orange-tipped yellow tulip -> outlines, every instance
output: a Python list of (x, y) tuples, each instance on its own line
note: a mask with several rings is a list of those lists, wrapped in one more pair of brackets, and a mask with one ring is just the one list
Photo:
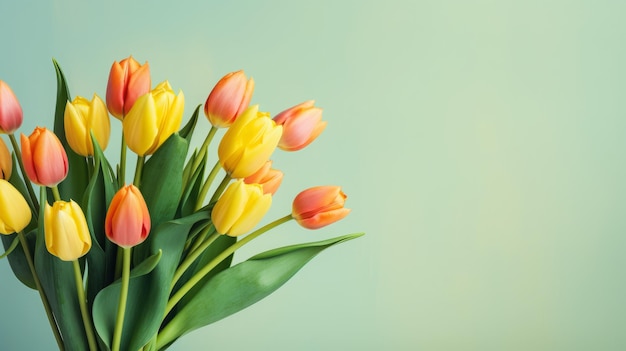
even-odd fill
[(139, 189), (131, 184), (120, 189), (114, 196), (109, 207), (105, 220), (105, 232), (108, 239), (119, 246), (127, 248), (135, 246), (143, 242), (147, 237), (150, 231), (151, 224), (150, 217), (145, 201)]
[(0, 133), (11, 134), (21, 126), (23, 118), (23, 114), (22, 109), (15, 95), (9, 86), (4, 81), (0, 80)]
[(233, 124), (225, 133), (219, 145), (218, 150), (219, 161), (222, 166), (231, 177), (236, 178), (244, 178), (250, 176), (261, 168), (269, 159), (276, 147), (280, 139), (282, 132), (282, 127), (277, 125), (270, 117), (268, 113), (258, 111), (258, 105), (253, 105), (246, 110)]
[(278, 124), (283, 126), (284, 130), (280, 141), (278, 147), (286, 151), (296, 151), (305, 147), (318, 137), (325, 128), (327, 123), (326, 121), (322, 121), (322, 109), (314, 106), (314, 101), (310, 100), (290, 108), (280, 113), (274, 117), (274, 121)]
[(317, 229), (333, 223), (345, 217), (349, 214), (350, 210), (343, 207), (347, 197), (338, 186), (319, 186), (304, 190), (296, 196), (293, 202), (292, 217), (303, 227), (309, 229)]
[(272, 169), (272, 161), (270, 160), (265, 163), (258, 171), (248, 177), (244, 178), (244, 182), (248, 184), (259, 184), (262, 186), (264, 194), (269, 194), (274, 195), (277, 190), (282, 182), (283, 174), (280, 170)]
[(25, 170), (29, 179), (39, 185), (51, 187), (55, 186), (63, 180), (67, 176), (69, 164), (68, 163), (67, 155), (60, 141), (54, 133), (45, 128), (37, 127), (29, 137), (21, 133), (22, 158)]
[(11, 177), (12, 171), (12, 160), (11, 153), (2, 139), (0, 139), (0, 173), (1, 171), (0, 178), (7, 180)]
[(28, 204), (23, 196), (14, 186), (4, 179), (0, 179), (0, 234), (10, 234), (21, 231), (31, 222), (31, 211)]
[(226, 75), (218, 82), (209, 95), (204, 106), (204, 113), (212, 125), (218, 128), (222, 128), (231, 126), (238, 116), (242, 114), (249, 105), (254, 89), (254, 79), (247, 79), (243, 70), (240, 71), (232, 72)]
[(81, 208), (76, 202), (55, 201), (51, 207), (46, 202), (44, 213), (44, 228), (46, 247), (49, 252), (53, 255), (64, 261), (73, 261), (81, 257), (87, 253), (91, 247), (92, 241), (85, 217)]
[(110, 113), (117, 118), (123, 120), (124, 116), (128, 113), (138, 98), (150, 91), (151, 84), (149, 64), (147, 62), (142, 66), (131, 56), (118, 62), (114, 62), (110, 71), (106, 94), (107, 106)]
[(218, 233), (233, 236), (238, 236), (246, 233), (256, 226), (267, 212), (271, 206), (272, 198), (270, 194), (264, 194), (262, 187), (258, 184), (246, 184), (241, 179), (229, 185), (229, 186), (218, 200), (213, 209), (211, 215), (212, 221)]
[(129, 148), (138, 155), (141, 156), (152, 154), (164, 143), (167, 138), (177, 131), (180, 126), (184, 109), (184, 96), (181, 90), (176, 96), (167, 80), (161, 83), (153, 90), (137, 99), (133, 107), (126, 116), (123, 121), (124, 138)]
[(92, 140), (90, 131), (94, 135), (101, 149), (104, 150), (108, 144), (110, 133), (110, 121), (107, 109), (104, 103), (95, 93), (91, 101), (83, 97), (77, 97), (71, 102), (67, 102), (64, 114), (64, 125), (67, 141), (72, 150), (78, 154), (84, 156), (93, 156), (94, 152)]

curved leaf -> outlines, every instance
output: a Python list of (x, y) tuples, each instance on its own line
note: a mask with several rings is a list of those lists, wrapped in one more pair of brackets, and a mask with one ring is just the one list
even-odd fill
[(0, 255), (0, 259), (2, 259), (6, 257), (13, 252), (20, 242), (18, 237), (16, 235), (13, 239), (13, 241), (10, 245), (2, 255)]

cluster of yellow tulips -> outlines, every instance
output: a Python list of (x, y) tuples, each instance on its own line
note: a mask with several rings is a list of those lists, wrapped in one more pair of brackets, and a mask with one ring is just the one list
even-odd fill
[[(0, 133), (8, 135), (13, 153), (0, 138), (0, 231), (10, 265), (19, 281), (38, 291), (60, 350), (162, 350), (188, 332), (214, 322), (251, 305), (283, 285), (296, 271), (324, 248), (363, 235), (359, 233), (267, 251), (232, 266), (233, 252), (263, 233), (294, 218), (303, 228), (316, 229), (343, 219), (351, 211), (344, 207), (346, 196), (338, 186), (320, 186), (307, 189), (296, 196), (290, 213), (257, 228), (272, 204), (272, 198), (282, 182), (283, 172), (273, 168), (271, 157), (275, 149), (298, 151), (314, 141), (326, 127), (321, 110), (311, 100), (291, 107), (273, 117), (250, 103), (256, 84), (241, 71), (229, 73), (217, 82), (204, 104), (204, 114), (212, 126), (201, 147), (189, 152), (189, 145), (203, 105), (199, 105), (182, 128), (185, 100), (182, 90), (176, 93), (166, 80), (152, 88), (149, 66), (130, 57), (112, 64), (104, 101), (94, 94), (91, 100), (79, 96), (71, 101), (67, 82), (58, 64), (54, 61), (58, 82), (54, 128), (37, 127), (29, 136), (21, 134), (19, 146), (15, 136), (23, 121), (22, 108), (10, 86), (0, 79)], [(110, 115), (121, 121), (122, 142), (119, 162), (113, 167), (104, 155), (111, 133)], [(215, 166), (207, 165), (209, 145), (219, 128), (227, 128), (220, 141)], [(137, 155), (133, 181), (126, 182), (127, 149)], [(224, 175), (218, 186), (210, 187), (219, 173)], [(32, 185), (40, 185), (38, 196)]]

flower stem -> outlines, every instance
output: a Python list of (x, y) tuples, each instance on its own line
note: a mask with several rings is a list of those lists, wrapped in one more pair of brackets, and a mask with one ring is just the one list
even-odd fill
[(137, 187), (139, 188), (141, 180), (142, 172), (143, 169), (145, 156), (138, 156), (136, 166), (134, 179), (133, 184)]
[(33, 208), (33, 213), (36, 218), (38, 213), (39, 204), (31, 183), (25, 171), (22, 158), (21, 152), (15, 137), (12, 132), (9, 136), (12, 146), (17, 158), (20, 169), (27, 188), (27, 190), (31, 199)]
[(123, 129), (122, 131), (121, 145), (120, 154), (120, 165), (118, 177), (118, 184), (119, 188), (122, 188), (125, 184), (125, 179), (126, 161), (127, 147), (123, 133)]
[(244, 245), (269, 230), (292, 219), (292, 215), (288, 214), (260, 228), (246, 236), (229, 247), (212, 260), (185, 283), (169, 300), (166, 306), (165, 317), (181, 299), (188, 292), (205, 276), (220, 263)]
[[(222, 234), (213, 231), (213, 234), (203, 241), (200, 241), (200, 243), (197, 247), (194, 245), (189, 254), (176, 270), (173, 278), (171, 283), (170, 290), (172, 290), (175, 285), (185, 272), (198, 257)], [(200, 239), (212, 230), (215, 230), (213, 224), (205, 229), (200, 235)]]
[(203, 185), (199, 194), (196, 202), (195, 211), (197, 211), (201, 208), (205, 198), (212, 183), (217, 174), (221, 168), (221, 165), (219, 161), (217, 161)]
[(217, 201), (220, 196), (225, 189), (232, 178), (229, 174), (226, 174), (222, 181), (219, 185), (209, 202), (210, 203)]
[(56, 186), (51, 187), (51, 188), (55, 201), (61, 201), (61, 199), (59, 191), (57, 186)]
[(123, 248), (123, 264), (121, 284), (121, 290), (118, 308), (117, 315), (116, 323), (113, 336), (112, 351), (120, 351), (120, 346), (121, 340), (126, 306), (128, 291), (130, 271), (131, 252), (132, 248)]
[(86, 304), (85, 292), (84, 290), (81, 270), (79, 265), (78, 260), (73, 260), (73, 264), (76, 287), (83, 323), (88, 341), (90, 351), (97, 351), (98, 349), (94, 333), (93, 328)]
[(217, 128), (213, 126), (212, 126), (204, 141), (196, 158), (195, 159), (193, 164), (191, 168), (190, 174), (193, 174), (197, 168), (198, 168), (208, 149), (208, 147), (212, 140), (217, 130)]
[(48, 318), (48, 320), (56, 340), (58, 346), (60, 351), (64, 351), (64, 344), (54, 318), (52, 310), (37, 274), (35, 268), (32, 256), (25, 237), (22, 231), (16, 234), (18, 235), (21, 244), (25, 254), (26, 259), (42, 302)]

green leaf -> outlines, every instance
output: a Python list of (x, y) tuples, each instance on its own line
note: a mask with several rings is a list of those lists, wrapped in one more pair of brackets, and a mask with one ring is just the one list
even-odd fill
[[(35, 268), (47, 297), (63, 338), (66, 350), (88, 350), (88, 345), (80, 311), (72, 262), (63, 261), (49, 253), (45, 247), (43, 226), (39, 226), (37, 233), (37, 237), (35, 249)], [(40, 218), (43, 218), (43, 210), (44, 206), (47, 202), (46, 195), (46, 190), (40, 191)]]
[(16, 235), (13, 239), (13, 241), (10, 245), (2, 255), (0, 255), (0, 259), (2, 259), (6, 257), (14, 251), (15, 249), (19, 244), (19, 239)]
[[(194, 212), (198, 195), (202, 186), (204, 178), (204, 172), (206, 161), (206, 153), (200, 165), (195, 171), (187, 183), (183, 192), (181, 198), (178, 211), (178, 216), (185, 216), (190, 214)], [(188, 165), (192, 164), (193, 156)]]
[[(187, 217), (166, 222), (149, 234), (156, 238), (150, 242), (149, 255), (162, 251), (162, 255), (159, 262), (149, 273), (131, 278), (129, 285), (128, 297), (121, 343), (121, 350), (138, 350), (150, 340), (158, 332), (169, 296), (169, 286), (181, 256), (184, 246), (186, 235), (196, 222), (208, 220), (208, 213), (197, 213)], [(114, 330), (121, 285), (119, 281), (103, 289), (96, 297), (93, 308), (94, 325), (101, 340), (110, 347)]]
[(190, 143), (195, 127), (197, 123), (200, 109), (203, 105), (198, 105), (187, 124), (179, 131), (179, 135), (187, 140), (188, 143)]
[[(185, 155), (188, 149), (188, 144), (186, 140), (175, 133), (170, 136), (165, 142), (150, 158), (144, 166), (142, 175), (140, 188), (150, 214), (151, 224), (152, 228), (156, 228), (161, 224), (174, 218), (178, 205), (182, 191), (182, 175)], [(135, 263), (142, 260), (147, 256), (153, 241), (158, 237), (159, 233), (151, 233), (144, 243), (134, 248), (135, 252), (133, 258)]]
[(65, 77), (57, 61), (53, 59), (53, 63), (56, 71), (57, 81), (57, 94), (55, 111), (54, 132), (61, 142), (66, 152), (68, 158), (69, 168), (67, 177), (58, 186), (61, 197), (65, 200), (74, 199), (81, 199), (88, 182), (88, 175), (87, 165), (84, 157), (73, 152), (67, 142), (64, 126), (64, 113), (67, 102), (71, 100), (69, 91)]
[(320, 252), (331, 246), (364, 235), (357, 233), (317, 242), (288, 246), (263, 253), (223, 271), (200, 287), (196, 295), (183, 306), (179, 308), (177, 314), (163, 330), (159, 336), (158, 345), (162, 346), (191, 331), (210, 324), (235, 313), (257, 302), (272, 293), (292, 277), (299, 269)]

